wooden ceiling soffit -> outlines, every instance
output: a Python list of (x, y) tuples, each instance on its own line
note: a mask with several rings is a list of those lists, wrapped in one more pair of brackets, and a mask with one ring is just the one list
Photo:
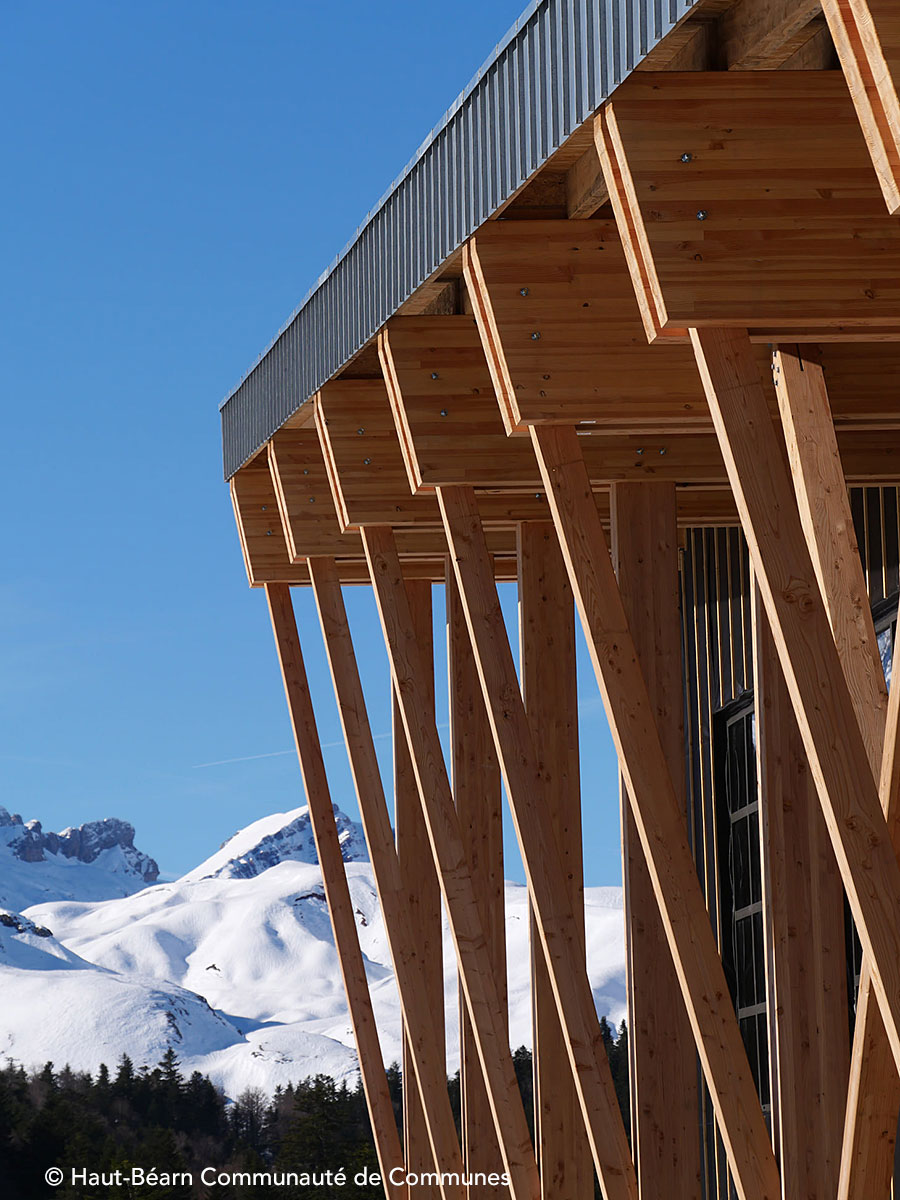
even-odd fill
[(772, 340), (868, 340), (900, 337), (900, 227), (887, 214), (842, 73), (828, 71), (634, 74), (617, 90), (595, 121), (595, 136), (648, 339), (681, 337), (685, 327), (741, 327)]
[(275, 493), (265, 455), (260, 455), (233, 476), (229, 485), (242, 552), (249, 582), (253, 588), (268, 582), (294, 582), (297, 570), (291, 561), (285, 539)]
[(897, 84), (900, 77), (900, 10), (894, 0), (822, 0), (822, 6), (843, 70), (888, 211), (892, 214), (900, 213), (900, 103)]
[(314, 555), (320, 556), (362, 555), (362, 544), (358, 533), (342, 533), (318, 434), (314, 426), (299, 429), (283, 429), (274, 435), (268, 445), (268, 462), (290, 560), (295, 561)]
[(603, 421), (607, 407), (619, 416), (626, 402), (638, 420), (652, 427), (688, 428), (709, 418), (687, 348), (676, 345), (664, 356), (648, 348), (619, 232), (612, 221), (580, 221), (489, 222), (464, 247), (464, 273), (506, 431), (521, 431), (528, 425), (548, 422), (575, 423), (585, 420)]

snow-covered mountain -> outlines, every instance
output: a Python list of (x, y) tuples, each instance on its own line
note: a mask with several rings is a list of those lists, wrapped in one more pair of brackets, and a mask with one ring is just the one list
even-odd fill
[(155, 881), (159, 873), (157, 862), (134, 847), (135, 828), (127, 822), (112, 818), (91, 822), (56, 833), (45, 833), (37, 820), (28, 821), (0, 806), (0, 904), (17, 911), (43, 900), (66, 898), (93, 901), (128, 895)]
[[(231, 838), (211, 857), (177, 881), (152, 885), (113, 899), (80, 898), (70, 881), (67, 894), (0, 917), (0, 987), (5, 1001), (0, 1013), (0, 1054), (31, 1065), (48, 1061), (90, 1070), (127, 1052), (137, 1065), (156, 1063), (168, 1044), (174, 1047), (185, 1069), (206, 1072), (233, 1097), (250, 1085), (268, 1089), (319, 1072), (350, 1079), (356, 1071), (355, 1051), (306, 807), (259, 820)], [(400, 1019), (395, 984), (372, 876), (360, 827), (335, 810), (385, 1061), (400, 1059)], [(624, 1013), (624, 957), (621, 894), (618, 888), (591, 888), (585, 897), (589, 971), (598, 1009), (618, 1021)], [(511, 1044), (531, 1043), (527, 895), (522, 886), (506, 884)], [(457, 993), (452, 947), (445, 930), (445, 958), (448, 1070), (458, 1064)], [(0, 853), (0, 892), (5, 882), (8, 858)], [(19, 863), (23, 869), (41, 868), (42, 863)]]

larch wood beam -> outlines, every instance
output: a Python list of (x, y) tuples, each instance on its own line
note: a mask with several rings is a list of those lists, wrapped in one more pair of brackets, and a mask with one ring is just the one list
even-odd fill
[[(552, 522), (524, 522), (519, 528), (519, 627), (522, 692), (534, 744), (550, 782), (550, 819), (559, 850), (578, 937), (579, 969), (586, 971), (584, 935), (584, 907), (576, 655), (573, 599)], [(593, 1195), (593, 1168), (576, 1090), (569, 1074), (558, 1070), (568, 1055), (541, 943), (537, 916), (530, 906), (535, 1125), (543, 1200), (589, 1200)]]
[(900, 209), (900, 103), (897, 90), (897, 80), (900, 75), (900, 12), (894, 0), (821, 0), (825, 15), (889, 213), (895, 216)]
[(473, 882), (436, 724), (428, 710), (421, 652), (414, 631), (402, 572), (390, 528), (367, 527), (363, 531), (363, 540), (384, 637), (434, 859), (456, 951), (458, 965), (504, 1165), (514, 1200), (539, 1200), (539, 1177), (509, 1047), (500, 994), (494, 981), (478, 894)]
[(578, 439), (572, 428), (536, 426), (531, 431), (552, 512), (634, 816), (692, 1031), (739, 1196), (744, 1200), (777, 1200), (781, 1193), (778, 1170), (733, 1009), (725, 976), (688, 843), (678, 800), (612, 566), (607, 542), (593, 502)]
[[(701, 1176), (696, 1055), (689, 1021), (679, 994), (679, 986), (632, 809), (622, 787), (623, 858), (627, 954), (629, 962), (629, 1040), (632, 1074), (632, 1139), (642, 1197), (700, 1195)], [(681, 631), (678, 590), (678, 549), (675, 488), (668, 484), (616, 484), (611, 491), (612, 554), (620, 593), (651, 702), (678, 803), (683, 832), (688, 827), (684, 781), (684, 728)]]
[(786, 63), (818, 31), (814, 19), (821, 16), (822, 8), (820, 0), (737, 0), (719, 18), (716, 25), (717, 50), (721, 65), (730, 70), (774, 70)]
[[(613, 222), (597, 220), (575, 226), (565, 221), (494, 223), (479, 231), (466, 247), (464, 266), (485, 362), (478, 358), (468, 317), (439, 318), (433, 323), (396, 318), (386, 326), (382, 356), (400, 438), (409, 457), (408, 467), (418, 486), (446, 482), (436, 475), (445, 467), (457, 471), (456, 481), (476, 483), (474, 475), (464, 480), (454, 460), (462, 450), (458, 438), (477, 412), (472, 432), (489, 433), (482, 405), (488, 378), (494, 384), (505, 431), (514, 432), (538, 423), (580, 424), (613, 436), (711, 432), (712, 422), (688, 346), (648, 347), (621, 240)], [(841, 429), (899, 427), (895, 396), (884, 380), (900, 370), (900, 347), (892, 343), (826, 344), (821, 350), (836, 422)], [(523, 449), (509, 446), (509, 471), (528, 469)], [(769, 342), (756, 348), (760, 364), (769, 364)], [(436, 454), (437, 437), (445, 436), (446, 458)], [(766, 383), (772, 413), (778, 414), (774, 390)], [(685, 171), (694, 165), (677, 163)]]
[(887, 693), (866, 583), (851, 514), (845, 475), (817, 347), (781, 345), (774, 354), (774, 378), (801, 523), (873, 775), (878, 777), (884, 745)]
[(886, 215), (864, 142), (842, 77), (834, 71), (808, 72), (724, 72), (650, 75), (635, 73), (618, 88), (595, 122), (595, 134), (648, 339), (683, 337), (686, 327), (737, 327), (778, 340), (818, 341), (825, 337), (862, 341), (899, 336), (900, 228)]
[(725, 456), (752, 561), (826, 821), (865, 954), (869, 959), (873, 982), (895, 1063), (900, 1064), (900, 869), (881, 807), (875, 782), (805, 540), (784, 449), (769, 421), (755, 362), (745, 330), (691, 330), (701, 376)]
[[(418, 949), (420, 966), (439, 1044), (445, 1042), (442, 931), (440, 891), (396, 695), (392, 693), (392, 733), (393, 737), (395, 838), (400, 872), (406, 890), (412, 936)], [(419, 1092), (411, 1059), (414, 1049), (404, 1030), (403, 1061), (404, 1146), (407, 1170), (418, 1173), (431, 1171), (433, 1166), (425, 1118), (425, 1100)], [(407, 581), (406, 586), (415, 633), (421, 647), (427, 675), (425, 692), (432, 712), (434, 708), (434, 688), (431, 583), (427, 581)], [(436, 1200), (441, 1191), (437, 1185), (425, 1184), (409, 1190), (419, 1200)]]
[[(894, 1172), (895, 1147), (900, 1109), (900, 1079), (894, 1059), (889, 1052), (889, 1042), (865, 958), (858, 993), (837, 1200), (870, 1200), (887, 1195)], [(900, 689), (899, 685), (890, 689), (879, 788), (880, 797), (896, 849), (900, 832)]]
[(229, 487), (246, 573), (251, 587), (277, 582), (296, 582), (297, 569), (291, 563), (278, 509), (275, 493), (264, 455), (242, 468), (230, 481)]
[[(755, 587), (752, 602), (757, 775), (760, 799), (760, 834), (769, 1007), (769, 1056), (774, 1134), (782, 1168), (784, 1200), (806, 1200), (810, 1197), (834, 1197), (837, 1193), (843, 1112), (849, 1074), (849, 1040), (843, 888), (809, 770), (804, 749), (764, 610)], [(870, 1200), (882, 1191), (868, 1191)]]
[(606, 184), (595, 148), (591, 147), (566, 172), (566, 193), (567, 215), (569, 220), (577, 219), (581, 220), (589, 218), (606, 203), (609, 197)]
[(388, 1200), (404, 1200), (407, 1188), (390, 1182), (392, 1172), (405, 1166), (387, 1081), (355, 919), (354, 908), (345, 871), (301, 648), (288, 584), (266, 584), (266, 597), (303, 781), (348, 1008), (356, 1042), (358, 1059), (382, 1179)]
[[(464, 618), (449, 562), (446, 567), (446, 605), (451, 761), (453, 794), (473, 884), (478, 896), (491, 969), (497, 986), (501, 1021), (507, 1022), (505, 904), (501, 786), (500, 775)], [(480, 1068), (476, 1041), (465, 1000), (464, 990), (460, 984), (461, 1125), (467, 1171), (488, 1174), (496, 1170), (499, 1153), (488, 1097)], [(470, 1200), (497, 1200), (507, 1189), (487, 1185), (470, 1187)]]
[[(340, 586), (332, 559), (312, 558), (310, 572), (355, 789), (384, 920), (385, 930), (394, 967), (406, 1037), (425, 1120), (433, 1165), (437, 1172), (462, 1172), (463, 1164), (447, 1089), (442, 1024), (438, 1020), (409, 909), (409, 890), (400, 868)], [(444, 1182), (440, 1191), (445, 1200), (464, 1200), (465, 1187)]]
[(471, 489), (455, 488), (437, 490), (454, 570), (519, 845), (548, 972), (594, 1162), (606, 1200), (637, 1200), (636, 1178), (579, 943), (578, 922), (570, 901), (564, 868), (550, 817), (554, 782), (537, 753), (525, 708), (496, 590), (492, 579), (478, 510)]

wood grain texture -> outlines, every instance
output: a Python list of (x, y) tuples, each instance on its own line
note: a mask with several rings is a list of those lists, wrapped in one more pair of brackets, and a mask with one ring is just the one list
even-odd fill
[[(491, 968), (497, 986), (501, 1021), (507, 1022), (505, 904), (501, 780), (468, 635), (450, 564), (446, 568), (446, 606), (452, 789), (472, 880), (480, 906)], [(479, 1060), (476, 1041), (466, 1005), (464, 991), (460, 985), (461, 1108), (463, 1146), (467, 1170), (491, 1174), (499, 1160), (499, 1149)], [(507, 1195), (507, 1188), (484, 1185), (470, 1186), (470, 1200), (499, 1200)]]
[(401, 1200), (406, 1194), (405, 1186), (390, 1184), (390, 1172), (405, 1166), (376, 1027), (351, 896), (348, 886), (296, 623), (288, 584), (266, 584), (266, 595), (303, 781), (348, 1008), (356, 1042), (360, 1070), (381, 1173), (389, 1200)]
[[(329, 558), (315, 558), (310, 561), (310, 572), (357, 799), (384, 920), (385, 929), (395, 973), (408, 1046), (418, 1093), (421, 1098), (433, 1169), (444, 1172), (462, 1172), (463, 1163), (446, 1085), (445, 1054), (441, 1022), (435, 1012), (422, 959), (422, 948), (417, 939), (409, 910), (409, 892), (401, 870), (390, 822), (347, 617), (334, 564)], [(462, 1200), (465, 1188), (444, 1183), (440, 1191), (445, 1200)]]
[[(417, 950), (423, 981), (439, 1042), (445, 1042), (442, 930), (440, 891), (396, 695), (392, 690), (392, 728), (394, 771), (394, 820), (398, 862), (407, 897), (410, 928)], [(412, 1047), (404, 1032), (402, 1067), (403, 1071), (404, 1145), (407, 1171), (430, 1172), (433, 1166), (425, 1116), (425, 1103), (417, 1085), (412, 1060)], [(414, 628), (426, 666), (426, 693), (432, 712), (434, 708), (434, 687), (431, 583), (427, 581), (407, 581), (406, 586)], [(436, 1200), (441, 1191), (436, 1185), (426, 1183), (410, 1189), (411, 1200)]]
[(806, 755), (764, 610), (755, 588), (752, 603), (757, 774), (760, 800), (760, 841), (763, 877), (764, 930), (769, 953), (767, 969), (770, 1067), (774, 1134), (782, 1168), (784, 1200), (836, 1196), (840, 1162), (839, 1154), (849, 1073), (849, 1030), (843, 888), (807, 763)]
[(434, 859), (456, 952), (458, 966), (503, 1162), (514, 1200), (538, 1200), (539, 1177), (509, 1047), (501, 997), (491, 971), (487, 940), (477, 892), (474, 886), (433, 712), (429, 712), (422, 655), (414, 630), (402, 572), (390, 528), (367, 527), (363, 531), (363, 540), (384, 637)]
[[(629, 966), (629, 1046), (631, 1054), (632, 1138), (642, 1198), (668, 1194), (688, 1197), (700, 1195), (700, 1138), (696, 1120), (699, 1109), (696, 1056), (691, 1031), (632, 810), (622, 785), (623, 864), (627, 955)], [(683, 765), (684, 733), (681, 630), (678, 590), (678, 548), (675, 488), (669, 484), (616, 484), (611, 491), (612, 555), (621, 595), (677, 797), (683, 830), (688, 829)]]
[(808, 331), (819, 328), (841, 338), (870, 340), (872, 330), (900, 332), (900, 228), (888, 217), (843, 79), (838, 72), (728, 72), (631, 75), (602, 110), (597, 141), (649, 339), (682, 332), (686, 326), (767, 329), (772, 340), (820, 340)]
[(783, 442), (779, 442), (767, 417), (755, 362), (745, 331), (691, 330), (698, 364), (723, 450), (753, 564), (829, 832), (863, 948), (870, 961), (875, 988), (895, 1062), (900, 1065), (900, 872), (872, 771), (803, 532)]
[(900, 71), (900, 10), (895, 0), (822, 0), (822, 5), (888, 211), (895, 216), (900, 209), (900, 104), (897, 91), (897, 82)]
[(459, 590), (521, 854), (561, 1027), (565, 1028), (567, 1052), (597, 1173), (608, 1200), (618, 1197), (636, 1199), (636, 1180), (624, 1128), (617, 1104), (605, 1050), (580, 947), (579, 927), (569, 896), (565, 873), (551, 819), (553, 781), (536, 752), (486, 551), (479, 515), (470, 488), (438, 489), (456, 583)]
[[(535, 747), (549, 780), (549, 815), (558, 848), (579, 938), (579, 967), (585, 971), (583, 878), (576, 655), (573, 599), (552, 522), (525, 522), (519, 528), (519, 632), (522, 693)], [(593, 1195), (593, 1168), (577, 1095), (571, 1076), (558, 1068), (568, 1055), (541, 943), (536, 913), (530, 913), (535, 1121), (543, 1200), (589, 1200)]]
[(578, 439), (573, 429), (537, 425), (531, 431), (553, 516), (642, 845), (696, 1045), (739, 1195), (744, 1200), (775, 1200), (781, 1193), (778, 1171), (737, 1024), (721, 962), (688, 843), (677, 796), (609, 556), (608, 545), (593, 502)]

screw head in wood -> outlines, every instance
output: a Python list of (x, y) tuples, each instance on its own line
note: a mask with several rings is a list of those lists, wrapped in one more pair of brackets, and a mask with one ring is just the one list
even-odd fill
[(692, 153), (688, 152), (684, 152), (681, 156), (681, 162), (685, 164), (692, 162)]
[(432, 380), (436, 380), (439, 378), (439, 374), (436, 372), (432, 372), (431, 374), (431, 378)]
[(315, 497), (310, 497), (309, 499), (309, 503), (311, 504), (315, 503)]
[(660, 456), (662, 456), (666, 454), (667, 453), (667, 449), (662, 447), (659, 451)]
[(371, 464), (371, 459), (366, 457), (363, 461), (364, 465), (368, 465), (367, 466)]
[(529, 295), (530, 289), (527, 287), (522, 287), (520, 290), (520, 294), (523, 298)]
[(702, 221), (706, 220), (709, 214), (707, 210), (702, 209), (697, 211), (696, 215), (697, 221)]
[(357, 434), (361, 436), (365, 434), (365, 428), (361, 427), (357, 429)]
[(542, 337), (539, 331), (535, 331), (531, 333), (531, 340), (538, 340)]
[(309, 473), (309, 469), (308, 468), (304, 468), (303, 470), (303, 474), (306, 475), (310, 474)]
[(643, 448), (639, 448), (635, 451), (637, 455), (642, 455), (644, 454), (644, 450)]
[(441, 409), (440, 412), (440, 416), (443, 417), (447, 417), (448, 415), (448, 410), (446, 409)]

